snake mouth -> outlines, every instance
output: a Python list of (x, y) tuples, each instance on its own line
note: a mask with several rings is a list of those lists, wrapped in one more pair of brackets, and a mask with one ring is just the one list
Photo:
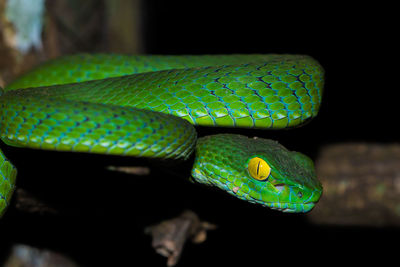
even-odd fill
[(279, 203), (275, 202), (277, 203), (265, 203), (264, 205), (274, 210), (277, 210), (286, 213), (306, 213), (312, 210), (317, 202), (296, 203)]
[(232, 182), (221, 176), (214, 173), (211, 179), (212, 175), (207, 175), (200, 170), (196, 169), (191, 173), (194, 180), (200, 183), (211, 185), (221, 189), (226, 192), (234, 196), (246, 201), (276, 210), (287, 213), (306, 213), (312, 210), (316, 203), (316, 201), (313, 201), (309, 198), (304, 202), (295, 203), (291, 202), (268, 202), (256, 197), (251, 196), (248, 192), (243, 191), (241, 187), (236, 185)]

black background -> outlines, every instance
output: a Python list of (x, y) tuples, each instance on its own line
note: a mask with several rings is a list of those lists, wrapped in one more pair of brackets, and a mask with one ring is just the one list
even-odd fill
[[(176, 215), (187, 208), (194, 209), (203, 219), (219, 225), (218, 230), (211, 233), (204, 245), (187, 245), (179, 266), (203, 266), (207, 264), (239, 266), (285, 264), (366, 263), (372, 260), (391, 261), (396, 259), (396, 243), (399, 237), (399, 229), (326, 226), (317, 226), (308, 223), (306, 215), (283, 214), (237, 200), (227, 195), (190, 184), (186, 180), (171, 177), (159, 168), (152, 169), (153, 177), (132, 177), (103, 170), (107, 165), (144, 165), (148, 162), (117, 157), (24, 150), (2, 146), (9, 157), (19, 169), (19, 184), (34, 188), (43, 200), (56, 198), (51, 203), (61, 211), (61, 216), (44, 216), (25, 214), (11, 208), (1, 222), (0, 249), (4, 251), (13, 243), (25, 243), (62, 252), (86, 266), (107, 266), (145, 265), (164, 266), (165, 260), (152, 252), (150, 237), (143, 234), (143, 227)], [(290, 149), (300, 151), (315, 159), (322, 145), (343, 142), (398, 142), (397, 115), (398, 89), (396, 58), (398, 31), (391, 11), (394, 7), (373, 4), (353, 5), (335, 2), (335, 4), (271, 1), (151, 1), (145, 4), (145, 41), (146, 53), (159, 54), (293, 53), (311, 55), (322, 64), (326, 72), (326, 80), (322, 106), (319, 116), (306, 126), (288, 131), (264, 131), (225, 129), (223, 131), (276, 139)], [(201, 128), (199, 135), (214, 133), (222, 130)]]

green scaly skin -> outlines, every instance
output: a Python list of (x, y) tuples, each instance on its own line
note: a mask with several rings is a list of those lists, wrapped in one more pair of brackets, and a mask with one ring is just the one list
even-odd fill
[[(196, 156), (191, 176), (197, 181), (216, 186), (242, 199), (287, 212), (306, 212), (312, 209), (322, 193), (322, 188), (316, 177), (312, 161), (300, 153), (290, 152), (274, 141), (263, 139), (251, 139), (236, 135), (215, 135), (197, 139), (193, 125), (280, 129), (298, 126), (317, 115), (320, 106), (323, 84), (323, 68), (311, 57), (295, 55), (166, 56), (84, 55), (66, 56), (46, 63), (17, 80), (0, 91), (0, 136), (3, 142), (9, 145), (28, 148), (147, 157), (187, 159), (196, 147)], [(4, 212), (10, 201), (15, 184), (16, 170), (0, 151), (0, 217)], [(271, 167), (271, 174), (266, 181), (255, 180), (249, 174), (247, 167), (249, 159), (255, 156), (264, 159)]]

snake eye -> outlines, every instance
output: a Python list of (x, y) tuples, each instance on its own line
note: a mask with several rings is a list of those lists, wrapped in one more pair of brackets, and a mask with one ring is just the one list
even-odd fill
[(255, 179), (261, 181), (266, 180), (269, 176), (271, 172), (271, 169), (269, 165), (262, 159), (258, 157), (255, 157), (251, 159), (248, 164), (248, 170), (251, 176)]

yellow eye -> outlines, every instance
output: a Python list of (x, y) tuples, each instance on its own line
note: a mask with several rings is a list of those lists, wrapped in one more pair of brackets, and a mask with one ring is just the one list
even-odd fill
[(254, 179), (262, 181), (263, 180), (267, 179), (270, 174), (271, 170), (270, 166), (262, 159), (258, 157), (255, 157), (250, 160), (248, 164), (248, 170), (250, 174)]

